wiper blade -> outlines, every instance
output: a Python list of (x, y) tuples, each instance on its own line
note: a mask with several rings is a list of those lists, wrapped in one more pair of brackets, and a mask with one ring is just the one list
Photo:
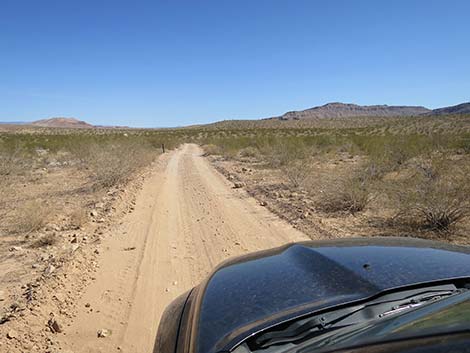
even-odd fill
[(426, 293), (421, 296), (417, 296), (406, 302), (406, 301), (398, 305), (396, 305), (389, 310), (379, 315), (379, 317), (385, 317), (393, 314), (397, 314), (402, 311), (418, 307), (418, 306), (442, 299), (448, 296), (455, 294), (455, 291), (443, 291), (436, 293)]
[[(295, 322), (284, 329), (277, 331), (269, 331), (260, 336), (255, 339), (255, 343), (258, 348), (265, 348), (273, 345), (290, 342), (300, 341), (321, 332), (322, 333), (326, 332), (328, 329), (327, 325), (331, 325), (331, 321), (328, 321), (323, 315), (305, 320), (300, 320)], [(358, 308), (350, 308), (350, 312), (356, 311)], [(342, 311), (342, 316), (346, 316), (345, 315)]]
[(337, 329), (387, 317), (391, 315), (398, 314), (461, 292), (462, 290), (458, 289), (453, 285), (438, 286), (392, 293), (362, 304), (336, 310), (302, 319), (297, 320), (289, 324), (283, 324), (274, 330), (270, 330), (254, 337), (248, 345), (256, 349), (261, 349), (280, 344), (301, 342), (307, 339), (322, 335)]

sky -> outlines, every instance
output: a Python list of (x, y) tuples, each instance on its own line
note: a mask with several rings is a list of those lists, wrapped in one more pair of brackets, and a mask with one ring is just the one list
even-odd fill
[(94, 124), (145, 127), (179, 126), (228, 119), (260, 118), (280, 115), (287, 111), (304, 109), (329, 102), (341, 102), (361, 104), (422, 105), (431, 108), (452, 105), (470, 100), (470, 1), (466, 0), (157, 0), (148, 1), (93, 0), (0, 0), (0, 121), (28, 121), (59, 116), (74, 117)]

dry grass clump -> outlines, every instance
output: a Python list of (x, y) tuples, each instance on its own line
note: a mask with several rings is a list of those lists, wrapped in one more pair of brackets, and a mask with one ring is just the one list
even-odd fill
[(53, 234), (47, 234), (34, 241), (31, 245), (31, 247), (35, 248), (39, 248), (49, 246), (51, 246), (57, 243), (57, 236)]
[(80, 208), (73, 210), (70, 215), (70, 225), (75, 228), (81, 228), (88, 220), (88, 216), (87, 212), (85, 208)]
[(364, 210), (372, 198), (372, 195), (368, 181), (357, 176), (354, 176), (349, 178), (339, 178), (334, 180), (327, 184), (325, 189), (317, 202), (317, 205), (322, 211), (330, 213), (343, 212), (347, 212), (354, 214)]
[(256, 148), (252, 146), (248, 146), (248, 147), (243, 148), (239, 151), (239, 155), (240, 157), (251, 158), (258, 158), (260, 154), (259, 150)]
[(260, 150), (266, 159), (270, 166), (274, 168), (285, 167), (294, 161), (304, 159), (308, 157), (310, 150), (308, 146), (300, 139), (295, 138), (289, 138), (281, 139), (278, 141), (263, 144)]
[(94, 190), (111, 187), (123, 183), (127, 181), (131, 175), (139, 169), (151, 163), (156, 156), (155, 150), (148, 145), (136, 143), (112, 143), (108, 144), (95, 144), (88, 146), (85, 158), (86, 165), (91, 172), (92, 185)]
[(20, 174), (23, 174), (26, 170), (31, 168), (31, 160), (22, 154), (21, 148), (17, 147), (12, 150), (0, 150), (0, 177), (4, 178), (13, 177)]
[(0, 155), (0, 176), (3, 177), (11, 175), (15, 167), (14, 159), (14, 155), (10, 154), (2, 153)]
[(27, 235), (44, 227), (47, 223), (51, 214), (51, 208), (38, 201), (31, 201), (22, 205), (21, 209), (17, 212), (14, 220), (9, 228), (15, 233), (21, 233)]
[(215, 155), (220, 155), (222, 154), (222, 150), (221, 147), (218, 146), (213, 144), (207, 144), (202, 146), (204, 151), (204, 155), (206, 156)]
[(310, 164), (300, 160), (295, 160), (286, 164), (285, 166), (281, 167), (281, 169), (288, 180), (293, 187), (297, 188), (303, 186), (305, 182), (311, 174), (312, 170)]
[(422, 160), (412, 166), (411, 175), (403, 180), (399, 180), (392, 185), (389, 192), (391, 199), (395, 201), (398, 212), (397, 219), (406, 221), (411, 225), (439, 231), (446, 231), (470, 215), (470, 169), (467, 163), (460, 164), (453, 162), (442, 156), (441, 157)]

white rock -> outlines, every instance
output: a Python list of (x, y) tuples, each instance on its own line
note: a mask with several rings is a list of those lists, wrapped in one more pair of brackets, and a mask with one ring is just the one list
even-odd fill
[(18, 334), (15, 330), (11, 329), (13, 330), (8, 331), (7, 336), (7, 338), (12, 339), (16, 338), (18, 335)]
[(98, 338), (102, 338), (109, 337), (111, 335), (112, 331), (104, 328), (97, 331), (97, 336)]

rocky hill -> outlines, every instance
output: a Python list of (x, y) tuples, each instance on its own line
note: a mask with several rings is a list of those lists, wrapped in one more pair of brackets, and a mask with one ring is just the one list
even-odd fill
[(397, 106), (379, 105), (363, 106), (354, 104), (334, 103), (329, 103), (324, 105), (300, 111), (294, 111), (288, 112), (281, 116), (268, 119), (289, 120), (297, 120), (325, 118), (338, 118), (361, 117), (365, 117), (369, 116), (380, 117), (411, 116), (421, 115), (431, 112), (429, 109), (421, 106)]
[(470, 114), (470, 102), (466, 102), (468, 103), (464, 103), (453, 106), (445, 107), (437, 109), (432, 110), (429, 114), (432, 115), (444, 115), (465, 114)]
[(83, 121), (74, 118), (58, 117), (54, 117), (56, 118), (44, 119), (32, 122), (31, 125), (44, 127), (65, 128), (93, 128), (94, 126)]

